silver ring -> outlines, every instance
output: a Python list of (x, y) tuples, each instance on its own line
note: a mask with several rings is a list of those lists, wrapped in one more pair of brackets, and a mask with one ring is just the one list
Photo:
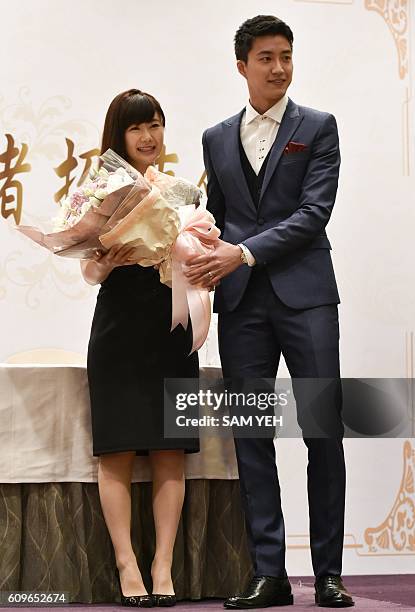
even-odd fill
[(210, 271), (208, 271), (208, 275), (211, 280), (213, 277), (213, 273)]

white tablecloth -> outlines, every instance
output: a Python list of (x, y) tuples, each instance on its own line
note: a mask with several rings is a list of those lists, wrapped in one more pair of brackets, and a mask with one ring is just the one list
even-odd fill
[[(0, 364), (0, 483), (55, 482), (95, 482), (97, 478), (97, 467), (98, 459), (92, 456), (92, 443), (88, 387), (86, 369), (81, 366), (24, 364), (20, 365)], [(200, 453), (186, 456), (186, 478), (234, 479), (238, 477), (233, 442), (228, 439), (211, 438), (202, 440)], [(148, 457), (137, 457), (132, 481), (150, 480)]]

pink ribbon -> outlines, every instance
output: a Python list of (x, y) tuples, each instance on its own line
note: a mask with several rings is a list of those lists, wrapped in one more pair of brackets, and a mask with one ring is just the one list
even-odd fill
[(191, 320), (193, 335), (193, 342), (190, 354), (199, 349), (205, 341), (208, 334), (211, 317), (211, 308), (208, 290), (190, 284), (184, 272), (188, 259), (193, 256), (206, 254), (214, 249), (214, 242), (218, 239), (220, 232), (216, 226), (214, 217), (204, 208), (200, 206), (196, 209), (190, 206), (185, 206), (180, 209), (182, 225), (180, 232), (171, 250), (172, 266), (172, 331), (179, 323), (187, 330), (189, 315)]

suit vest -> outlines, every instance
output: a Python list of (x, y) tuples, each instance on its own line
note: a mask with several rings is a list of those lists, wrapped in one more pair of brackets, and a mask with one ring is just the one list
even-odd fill
[(272, 146), (263, 162), (260, 171), (257, 176), (248, 159), (242, 144), (240, 136), (239, 137), (239, 147), (241, 164), (247, 183), (249, 191), (256, 208), (258, 208), (261, 191), (267, 165), (272, 148)]

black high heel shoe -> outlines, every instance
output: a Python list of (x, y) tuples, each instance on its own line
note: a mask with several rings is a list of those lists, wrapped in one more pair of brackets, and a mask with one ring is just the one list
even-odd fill
[(121, 597), (121, 605), (128, 607), (136, 607), (147, 608), (154, 607), (154, 601), (153, 596), (149, 595), (142, 595), (124, 596), (122, 592), (121, 584), (119, 574), (117, 570), (117, 575), (118, 581)]
[(121, 605), (123, 606), (132, 607), (149, 608), (154, 606), (154, 602), (151, 595), (129, 596), (124, 596), (121, 592)]
[(152, 593), (154, 594), (152, 596), (154, 601), (154, 605), (160, 607), (171, 607), (176, 605), (177, 601), (176, 595), (156, 594)]

